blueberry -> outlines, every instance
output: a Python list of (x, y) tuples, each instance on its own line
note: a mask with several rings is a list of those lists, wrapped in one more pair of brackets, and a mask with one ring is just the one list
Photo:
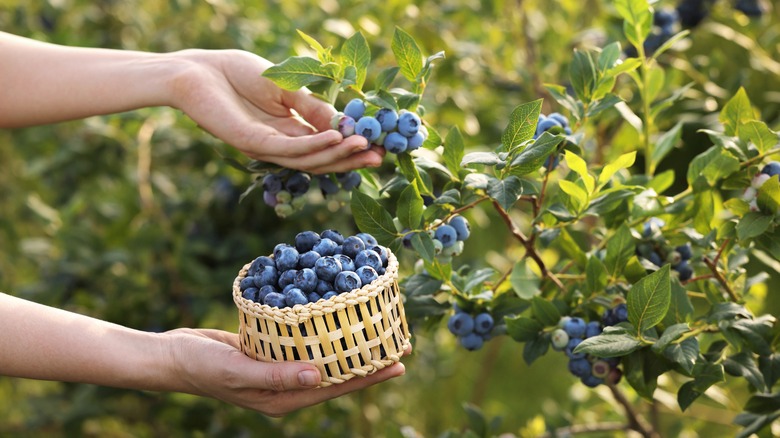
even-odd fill
[(348, 137), (355, 134), (356, 122), (354, 118), (347, 115), (343, 115), (338, 121), (336, 129), (341, 133), (343, 137)]
[(592, 337), (597, 336), (601, 334), (602, 330), (600, 322), (596, 321), (592, 321), (586, 324), (585, 338), (589, 338)]
[(277, 283), (278, 288), (282, 289), (287, 286), (294, 283), (295, 277), (297, 274), (297, 269), (291, 269), (282, 272), (279, 276), (279, 279)]
[(355, 258), (354, 261), (356, 268), (359, 268), (363, 266), (369, 266), (376, 270), (380, 269), (383, 266), (380, 255), (376, 252), (367, 248), (366, 250), (360, 251)]
[(614, 307), (613, 311), (616, 322), (617, 323), (628, 321), (628, 311), (627, 306), (624, 302)]
[(492, 317), (489, 313), (484, 312), (477, 315), (474, 319), (474, 325), (475, 323), (474, 331), (479, 334), (483, 335), (489, 333), (492, 329), (494, 325), (494, 321)]
[(687, 261), (683, 261), (673, 268), (679, 273), (679, 281), (686, 281), (692, 278), (693, 274), (693, 270), (690, 266)]
[(470, 314), (463, 312), (458, 312), (451, 316), (448, 321), (448, 328), (450, 332), (459, 337), (465, 336), (473, 332), (475, 324), (474, 319)]
[(329, 291), (332, 291), (334, 288), (333, 283), (320, 279), (317, 281), (317, 285), (315, 290), (318, 294), (323, 295)]
[(275, 287), (271, 285), (267, 285), (262, 287), (261, 287), (258, 292), (257, 298), (257, 302), (263, 303), (265, 302), (265, 298), (269, 293), (274, 292), (278, 292), (276, 288), (277, 287)]
[(544, 170), (545, 169), (554, 170), (559, 165), (560, 159), (560, 154), (556, 153), (549, 156), (548, 156), (543, 165)]
[(340, 189), (339, 185), (335, 182), (327, 175), (319, 175), (315, 178), (317, 178), (321, 192), (324, 197), (328, 195), (332, 195), (338, 193)]
[(249, 300), (257, 302), (258, 300), (258, 295), (259, 291), (260, 290), (255, 287), (247, 287), (242, 293), (242, 297), (248, 300)]
[(362, 117), (364, 113), (366, 108), (365, 104), (362, 99), (356, 98), (348, 102), (345, 107), (343, 112), (348, 116), (352, 118), (357, 121)]
[(568, 334), (565, 330), (561, 329), (557, 329), (552, 332), (551, 337), (551, 343), (554, 350), (560, 351), (566, 348), (568, 344), (570, 338)]
[(293, 287), (287, 291), (284, 295), (287, 306), (292, 307), (298, 304), (304, 305), (309, 302), (304, 292), (300, 289)]
[(271, 266), (275, 267), (275, 263), (273, 259), (267, 256), (260, 256), (255, 259), (250, 265), (248, 271), (247, 276), (254, 276), (259, 271), (261, 267), (267, 266)]
[(285, 295), (277, 292), (271, 292), (266, 295), (263, 301), (263, 303), (272, 307), (282, 308), (286, 307)]
[(295, 237), (295, 247), (300, 254), (304, 253), (312, 250), (317, 243), (320, 242), (321, 238), (319, 234), (313, 231), (304, 231), (299, 233)]
[(317, 260), (314, 267), (314, 271), (319, 279), (332, 283), (335, 279), (337, 274), (342, 271), (342, 265), (338, 258), (331, 256), (325, 256)]
[(456, 232), (456, 236), (457, 240), (462, 241), (467, 240), (470, 235), (470, 226), (468, 220), (464, 217), (459, 215), (455, 215), (449, 220), (448, 224), (454, 228)]
[(564, 351), (565, 351), (566, 355), (571, 359), (577, 359), (585, 357), (585, 353), (574, 353), (574, 349), (583, 341), (578, 338), (571, 338)]
[(418, 131), (414, 136), (408, 138), (406, 151), (409, 152), (418, 149), (423, 145), (426, 138), (422, 131)]
[(555, 127), (563, 127), (560, 123), (554, 119), (550, 118), (545, 118), (538, 123), (535, 134), (534, 138), (538, 138), (542, 133), (551, 129)]
[(317, 292), (311, 292), (306, 295), (308, 302), (313, 303), (318, 301), (322, 298), (321, 297)]
[(470, 351), (474, 351), (480, 349), (484, 343), (483, 337), (476, 333), (471, 333), (467, 335), (460, 338), (460, 344), (466, 349)]
[(435, 239), (440, 241), (444, 247), (448, 247), (453, 245), (457, 240), (457, 233), (456, 229), (452, 226), (447, 224), (443, 224), (436, 228), (435, 235)]
[(282, 190), (283, 186), (283, 181), (281, 177), (277, 174), (273, 173), (269, 173), (263, 177), (262, 186), (264, 191), (272, 194), (276, 194)]
[(663, 220), (653, 217), (646, 222), (645, 222), (642, 235), (646, 238), (649, 238), (653, 236), (657, 233), (660, 233), (660, 229), (666, 224)]
[(264, 266), (258, 273), (254, 278), (254, 283), (257, 288), (260, 288), (266, 285), (273, 285), (277, 284), (278, 280), (278, 272), (276, 268), (272, 266)]
[(382, 130), (379, 121), (372, 117), (364, 117), (357, 121), (355, 129), (356, 134), (364, 137), (370, 142), (378, 139), (381, 134)]
[(296, 268), (298, 264), (299, 254), (295, 247), (287, 246), (282, 248), (279, 252), (278, 256), (275, 255), (275, 261), (277, 270), (281, 272), (292, 269)]
[(376, 112), (374, 116), (380, 123), (382, 131), (388, 132), (392, 131), (396, 128), (398, 120), (398, 115), (395, 110), (388, 108), (382, 108)]
[(321, 258), (321, 256), (316, 250), (311, 250), (300, 255), (298, 262), (298, 269), (307, 268), (313, 268), (317, 260)]
[(345, 254), (335, 254), (333, 257), (337, 259), (341, 264), (341, 271), (355, 271), (355, 266), (354, 262), (352, 258)]
[(239, 287), (241, 291), (244, 291), (249, 288), (254, 287), (255, 287), (254, 278), (255, 277), (244, 277), (239, 283)]
[(371, 249), (379, 254), (382, 265), (382, 267), (387, 267), (388, 259), (388, 251), (386, 247), (380, 245), (376, 245), (369, 248)]
[(276, 194), (266, 191), (263, 194), (263, 202), (267, 205), (271, 207), (275, 207), (278, 203), (276, 196)]
[(412, 238), (416, 233), (412, 232), (411, 233), (409, 229), (405, 229), (403, 232), (405, 233), (402, 239), (402, 242), (405, 248), (411, 249), (412, 247), (412, 241), (411, 243)]
[(407, 111), (399, 115), (398, 123), (397, 128), (399, 133), (405, 137), (412, 137), (419, 131), (421, 123), (420, 117), (416, 113)]
[(549, 119), (551, 119), (557, 122), (562, 126), (565, 128), (565, 127), (569, 127), (569, 120), (563, 115), (557, 112), (553, 112), (546, 117)]
[(376, 238), (369, 233), (359, 233), (355, 235), (360, 238), (364, 243), (367, 249), (368, 248), (378, 245), (378, 240), (377, 242)]
[(320, 235), (321, 239), (329, 239), (338, 245), (342, 244), (344, 240), (344, 236), (339, 232), (332, 229), (328, 229), (323, 231)]
[(585, 385), (591, 388), (594, 388), (604, 382), (604, 379), (599, 378), (592, 375), (591, 375), (581, 378), (581, 382)]
[(343, 191), (350, 191), (360, 186), (362, 179), (361, 175), (356, 171), (349, 171), (351, 172), (344, 173), (342, 177), (337, 177), (341, 185)]
[(294, 197), (299, 197), (303, 195), (308, 191), (310, 187), (311, 179), (310, 175), (302, 172), (296, 172), (288, 178), (285, 184), (285, 189)]
[(737, 0), (733, 8), (743, 13), (749, 17), (761, 17), (764, 11), (761, 5), (758, 0)]
[(585, 322), (582, 318), (576, 317), (572, 317), (565, 325), (563, 328), (566, 331), (570, 338), (584, 338), (587, 326)]
[(607, 380), (610, 384), (615, 385), (619, 383), (622, 377), (622, 372), (620, 369), (616, 368), (612, 368), (606, 380), (606, 382)]
[(383, 145), (385, 149), (389, 152), (396, 154), (400, 154), (406, 151), (408, 147), (408, 141), (407, 137), (403, 136), (398, 132), (392, 132), (387, 135), (384, 141)]
[(328, 238), (321, 238), (319, 242), (313, 247), (313, 251), (315, 251), (322, 256), (330, 256), (334, 254), (335, 250), (338, 245), (332, 240)]
[(369, 284), (378, 278), (377, 272), (372, 266), (365, 265), (358, 268), (355, 272), (358, 276), (362, 284), (365, 285)]
[(332, 298), (338, 295), (339, 294), (335, 291), (329, 291), (322, 295), (322, 299), (327, 300)]
[(648, 255), (648, 260), (657, 266), (661, 266), (663, 263), (663, 261), (661, 257), (657, 252), (653, 251)]
[(585, 358), (578, 358), (576, 359), (570, 359), (568, 364), (568, 368), (571, 374), (577, 377), (583, 378), (591, 375), (591, 365), (589, 361)]
[(358, 289), (363, 286), (360, 277), (353, 271), (343, 271), (338, 273), (335, 279), (334, 284), (337, 291), (344, 292), (349, 292), (353, 290)]
[(602, 324), (605, 326), (613, 326), (619, 323), (621, 321), (618, 321), (615, 315), (615, 313), (613, 309), (609, 309), (605, 310), (602, 316)]
[(774, 161), (769, 163), (762, 168), (761, 173), (764, 174), (771, 176), (780, 175), (780, 162)]
[(294, 283), (296, 287), (306, 293), (312, 292), (316, 289), (318, 278), (314, 270), (309, 268), (305, 268), (298, 271), (297, 272), (294, 279)]
[(663, 9), (654, 11), (653, 22), (654, 25), (660, 27), (668, 27), (674, 24), (678, 19), (676, 11), (672, 10), (664, 10)]
[(692, 258), (692, 249), (690, 245), (691, 244), (684, 244), (686, 245), (677, 246), (675, 250), (680, 254), (682, 260), (686, 260), (686, 261)]
[(359, 252), (365, 250), (366, 245), (364, 241), (360, 237), (356, 236), (350, 236), (343, 241), (342, 248), (343, 254), (347, 255), (354, 260)]

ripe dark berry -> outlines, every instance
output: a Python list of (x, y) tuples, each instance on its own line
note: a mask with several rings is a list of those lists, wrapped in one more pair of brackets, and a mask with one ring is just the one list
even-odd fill
[(780, 162), (774, 161), (769, 163), (762, 168), (761, 173), (764, 174), (771, 176), (780, 175)]
[(337, 231), (332, 229), (328, 229), (323, 231), (320, 236), (323, 239), (329, 239), (336, 243), (337, 245), (341, 245), (344, 241), (344, 237), (341, 233)]
[(298, 269), (307, 268), (313, 268), (316, 262), (321, 256), (317, 251), (311, 250), (313, 251), (308, 251), (300, 255), (298, 262)]
[(281, 293), (275, 292), (271, 292), (265, 296), (263, 303), (272, 307), (282, 308), (286, 307), (285, 296)]
[(470, 351), (474, 351), (479, 349), (483, 346), (484, 342), (483, 337), (476, 333), (471, 333), (460, 338), (460, 344), (466, 349)]
[(278, 255), (275, 254), (275, 258), (276, 266), (277, 270), (281, 272), (296, 268), (298, 263), (299, 251), (295, 248), (289, 245), (284, 247), (279, 251)]
[(490, 332), (494, 325), (494, 321), (492, 317), (489, 313), (484, 312), (477, 315), (474, 319), (475, 326), (474, 331), (479, 334), (484, 335)]
[(448, 247), (453, 245), (457, 240), (457, 232), (454, 227), (450, 225), (444, 224), (436, 228), (435, 235), (435, 239), (440, 241), (443, 247)]
[(295, 247), (300, 254), (304, 253), (313, 249), (316, 244), (320, 242), (321, 238), (319, 234), (313, 231), (303, 231), (305, 232), (298, 233), (295, 237)]
[(360, 238), (365, 244), (366, 248), (369, 248), (378, 245), (378, 242), (374, 236), (373, 236), (369, 233), (359, 233), (355, 235)]
[(378, 139), (382, 132), (381, 126), (379, 122), (375, 118), (371, 117), (363, 117), (357, 121), (355, 128), (355, 133), (366, 138), (370, 143)]
[(344, 114), (352, 118), (357, 121), (362, 117), (364, 113), (366, 108), (365, 104), (362, 99), (356, 98), (351, 100), (350, 100), (344, 108)]
[(566, 331), (570, 338), (584, 338), (586, 330), (586, 325), (585, 321), (581, 318), (577, 317), (572, 317), (565, 324), (563, 328)]
[(415, 113), (408, 111), (402, 112), (399, 116), (397, 128), (399, 133), (405, 137), (412, 137), (419, 131), (421, 123), (420, 117)]
[(333, 256), (341, 263), (342, 271), (355, 271), (355, 265), (353, 259), (347, 255), (343, 254), (338, 254), (338, 253)]
[(465, 241), (470, 235), (470, 226), (468, 220), (464, 217), (459, 215), (455, 215), (449, 220), (448, 224), (454, 228), (456, 232), (456, 236), (457, 240), (461, 241)]
[(294, 283), (295, 287), (306, 293), (312, 292), (316, 289), (318, 278), (313, 269), (307, 268), (303, 268), (305, 269), (298, 270), (294, 278)]
[(258, 297), (259, 289), (258, 289), (254, 287), (247, 287), (242, 293), (242, 297), (249, 300), (257, 302), (258, 301)]
[(575, 376), (580, 378), (588, 376), (591, 374), (591, 365), (589, 361), (583, 357), (583, 358), (574, 359), (570, 359), (568, 364), (568, 368), (571, 374)]
[(292, 307), (298, 304), (304, 305), (308, 303), (308, 299), (305, 294), (301, 289), (293, 287), (284, 294), (285, 298), (285, 302), (287, 306)]
[(310, 186), (311, 178), (308, 174), (301, 172), (296, 172), (288, 178), (285, 184), (285, 189), (290, 192), (293, 197), (299, 197), (305, 194), (309, 190)]
[(275, 194), (281, 191), (283, 187), (283, 180), (278, 174), (270, 173), (264, 176), (262, 185), (264, 192)]
[(319, 279), (327, 281), (332, 283), (335, 279), (337, 274), (342, 271), (342, 266), (340, 261), (336, 257), (330, 256), (325, 256), (317, 260), (314, 267), (315, 272)]
[(376, 270), (380, 269), (382, 267), (382, 263), (380, 255), (376, 252), (367, 248), (366, 250), (361, 251), (355, 256), (354, 262), (357, 269), (363, 266), (369, 266)]
[(330, 256), (334, 254), (336, 249), (338, 245), (332, 240), (328, 238), (321, 238), (319, 242), (315, 244), (312, 250), (317, 252), (322, 256)]
[(343, 271), (338, 273), (335, 279), (334, 284), (337, 291), (342, 292), (349, 292), (355, 289), (362, 287), (362, 283), (360, 277), (353, 271)]
[(692, 258), (692, 249), (689, 243), (684, 245), (678, 246), (675, 250), (679, 253), (683, 261), (684, 260), (688, 260)]
[(378, 110), (374, 116), (380, 123), (382, 131), (388, 132), (392, 131), (396, 128), (398, 120), (398, 114), (393, 109), (387, 108), (383, 108)]
[(465, 336), (473, 332), (474, 328), (474, 318), (466, 312), (458, 312), (451, 316), (448, 321), (448, 328), (450, 332), (459, 337)]
[(365, 250), (366, 245), (363, 240), (356, 236), (350, 236), (343, 241), (342, 248), (343, 254), (347, 255), (354, 260), (359, 252)]
[(378, 274), (376, 270), (372, 267), (367, 265), (365, 265), (358, 268), (355, 272), (360, 279), (363, 286), (369, 284), (378, 278)]
[(337, 178), (342, 186), (342, 190), (346, 191), (350, 191), (360, 186), (362, 179), (361, 175), (356, 171), (351, 171), (341, 175), (337, 174)]

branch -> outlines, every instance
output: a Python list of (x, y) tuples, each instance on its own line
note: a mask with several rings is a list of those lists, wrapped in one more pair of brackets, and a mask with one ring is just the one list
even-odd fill
[(622, 431), (624, 432), (630, 429), (629, 425), (623, 423), (611, 422), (602, 423), (575, 425), (555, 429), (554, 433), (548, 432), (540, 436), (543, 438), (549, 438), (579, 434), (588, 434), (602, 432)]
[(739, 302), (739, 298), (728, 282), (719, 270), (717, 265), (722, 254), (730, 239), (726, 239), (718, 250), (716, 256), (712, 260), (705, 256), (703, 260), (712, 273), (714, 278), (721, 284), (733, 302)]
[(534, 247), (533, 241), (524, 235), (514, 224), (510, 216), (501, 206), (496, 200), (492, 200), (493, 205), (500, 215), (513, 235), (526, 249), (526, 255), (532, 258), (536, 263), (541, 271), (543, 277), (547, 277), (559, 288), (563, 290), (564, 286), (560, 280), (551, 272), (547, 268), (545, 264)]
[(621, 391), (613, 384), (606, 383), (611, 391), (616, 401), (623, 406), (629, 421), (628, 427), (633, 430), (641, 434), (645, 438), (660, 438), (660, 436), (648, 422), (642, 417), (631, 403)]

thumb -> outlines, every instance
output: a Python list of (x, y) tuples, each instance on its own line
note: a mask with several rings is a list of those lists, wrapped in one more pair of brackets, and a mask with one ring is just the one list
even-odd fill
[(284, 391), (313, 388), (319, 385), (321, 380), (321, 376), (319, 370), (312, 365), (299, 362), (280, 362), (272, 363), (260, 362), (247, 358), (251, 362), (250, 366), (251, 370), (248, 374), (248, 383), (251, 387), (279, 392)]

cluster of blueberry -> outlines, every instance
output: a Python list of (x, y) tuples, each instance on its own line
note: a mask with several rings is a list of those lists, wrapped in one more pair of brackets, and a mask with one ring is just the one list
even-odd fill
[[(311, 189), (312, 176), (307, 173), (288, 169), (283, 169), (277, 172), (268, 173), (263, 178), (262, 183), (264, 204), (274, 208), (277, 216), (284, 218), (303, 208), (306, 203), (304, 195)], [(362, 181), (360, 174), (355, 171), (341, 173), (317, 175), (314, 178), (317, 182), (324, 198), (333, 195), (341, 190), (350, 191), (359, 186)]]
[(759, 207), (757, 201), (759, 191), (765, 182), (776, 175), (780, 175), (780, 162), (774, 161), (764, 166), (760, 172), (754, 176), (751, 182), (751, 186), (746, 189), (745, 190), (742, 195), (742, 199), (749, 203), (750, 209), (752, 211), (759, 211)]
[[(552, 134), (556, 134), (563, 133), (570, 136), (572, 133), (568, 118), (557, 112), (555, 112), (548, 115), (540, 114), (538, 119), (534, 136), (534, 140), (541, 136), (544, 132), (548, 131)], [(553, 169), (558, 166), (560, 159), (560, 154), (557, 153), (547, 158), (544, 164), (544, 169)]]
[(734, 4), (734, 9), (738, 10), (747, 16), (756, 18), (763, 16), (764, 10), (759, 0), (737, 0)]
[(672, 269), (677, 273), (680, 281), (686, 281), (693, 277), (693, 269), (690, 265), (689, 262), (692, 257), (692, 248), (688, 243), (674, 247), (670, 246), (663, 235), (661, 230), (665, 223), (663, 220), (653, 217), (648, 220), (644, 225), (642, 235), (642, 239), (637, 245), (636, 250), (636, 254), (659, 267), (667, 263), (671, 264)]
[[(452, 258), (461, 254), (464, 247), (464, 241), (468, 239), (470, 235), (470, 225), (467, 219), (460, 215), (453, 215), (446, 223), (442, 223), (433, 229), (429, 231), (433, 240), (434, 248), (434, 252), (442, 263), (447, 263), (451, 262)], [(405, 247), (412, 248), (411, 239), (415, 233), (407, 233), (404, 237), (403, 242)]]
[(494, 321), (489, 312), (480, 312), (475, 316), (456, 306), (454, 305), (455, 313), (449, 318), (447, 326), (450, 332), (456, 336), (463, 347), (470, 351), (474, 351), (480, 349), (484, 343), (490, 338), (491, 331), (494, 326)]
[(305, 304), (331, 298), (341, 293), (352, 291), (370, 283), (386, 272), (389, 252), (387, 248), (378, 244), (375, 238), (367, 233), (360, 233), (346, 238), (336, 230), (325, 230), (320, 234), (313, 231), (305, 231), (296, 235), (294, 245), (283, 243), (276, 245), (272, 256), (260, 256), (251, 263), (246, 276), (240, 282), (240, 289), (244, 298), (273, 307), (282, 308)]
[(421, 147), (428, 135), (427, 131), (420, 118), (416, 113), (406, 110), (396, 111), (390, 108), (380, 108), (372, 114), (367, 113), (368, 106), (364, 100), (356, 98), (347, 103), (343, 111), (336, 114), (331, 121), (331, 126), (336, 129), (345, 137), (356, 134), (365, 137), (369, 143), (382, 146), (389, 152), (396, 154), (413, 151)]
[(574, 353), (574, 349), (585, 339), (601, 334), (603, 327), (615, 325), (628, 320), (627, 306), (623, 303), (605, 312), (601, 322), (597, 321), (586, 322), (580, 317), (562, 317), (557, 327), (551, 334), (551, 346), (557, 351), (563, 351), (569, 359), (568, 367), (570, 372), (580, 379), (582, 383), (589, 387), (595, 387), (607, 381), (615, 385), (622, 378), (622, 372), (617, 367), (619, 363), (619, 358), (601, 358), (581, 353)]

